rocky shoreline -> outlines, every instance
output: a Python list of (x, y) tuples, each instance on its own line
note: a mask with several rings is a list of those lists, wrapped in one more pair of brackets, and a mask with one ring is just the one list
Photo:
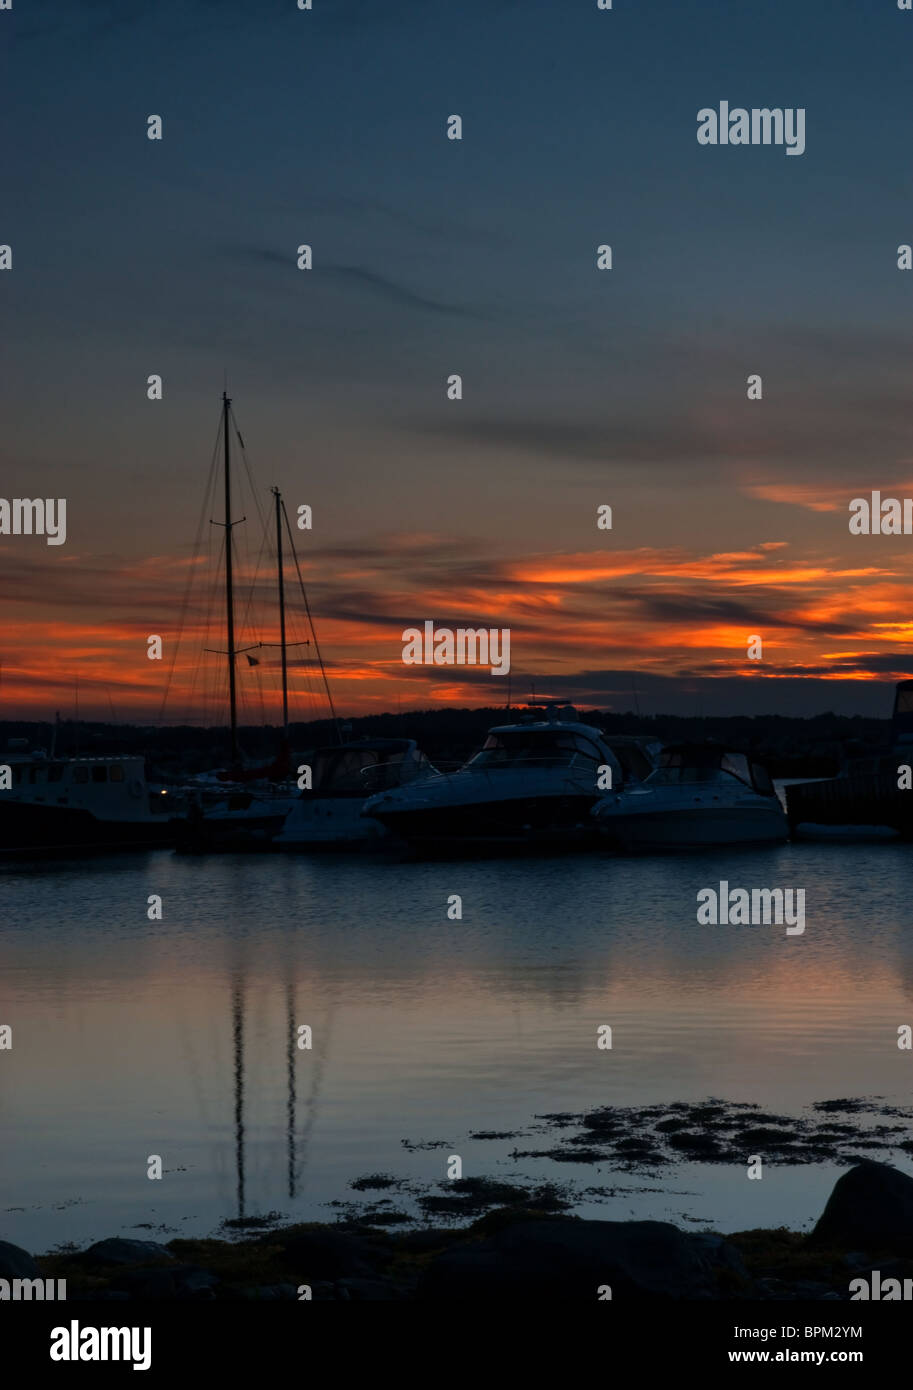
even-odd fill
[(35, 1257), (18, 1247), (0, 1241), (0, 1296), (10, 1299), (14, 1280), (66, 1280), (67, 1301), (198, 1300), (479, 1300), (545, 1297), (558, 1299), (832, 1301), (852, 1299), (851, 1281), (865, 1280), (884, 1298), (902, 1298), (904, 1286), (913, 1295), (913, 1179), (887, 1164), (863, 1160), (839, 1178), (814, 1229), (807, 1235), (785, 1229), (751, 1230), (724, 1236), (711, 1231), (687, 1232), (667, 1222), (586, 1220), (529, 1206), (498, 1207), (461, 1229), (434, 1227), (393, 1232), (351, 1221), (289, 1225), (237, 1239), (175, 1239), (166, 1244), (115, 1238), (96, 1243), (85, 1250), (61, 1250)]

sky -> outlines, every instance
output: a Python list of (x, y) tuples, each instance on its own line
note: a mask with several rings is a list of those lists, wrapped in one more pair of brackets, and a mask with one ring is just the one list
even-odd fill
[[(13, 268), (0, 274), (5, 349), (0, 381), (2, 497), (67, 497), (67, 544), (50, 548), (39, 536), (0, 536), (0, 718), (62, 714), (140, 719), (225, 716), (226, 661), (214, 653), (213, 527), (193, 556), (226, 380), (263, 508), (278, 485), (292, 513), (309, 504), (314, 526), (295, 540), (336, 704), (345, 713), (503, 702), (506, 681), (478, 668), (404, 666), (402, 630), (416, 624), (510, 628), (512, 693), (653, 714), (890, 714), (890, 682), (913, 674), (910, 537), (849, 534), (848, 501), (867, 494), (913, 495), (909, 365), (911, 273), (897, 269), (897, 246), (913, 240), (913, 186), (907, 141), (913, 18), (892, 0), (617, 0), (609, 12), (586, 0), (314, 0), (311, 12), (288, 0), (18, 0), (0, 15), (0, 70), (5, 118), (0, 243), (12, 246)], [(697, 112), (729, 104), (806, 109), (806, 149), (698, 145)], [(262, 650), (256, 670), (238, 662), (246, 710), (277, 711), (276, 648)], [(292, 654), (292, 717), (322, 713), (309, 650)], [(239, 543), (239, 581), (266, 590), (254, 507)], [(163, 636), (164, 661), (147, 660), (148, 635)], [(163, 140), (146, 139), (148, 115), (162, 116)], [(595, 268), (599, 245), (612, 245), (612, 271)], [(163, 399), (147, 400), (147, 377), (162, 375)], [(313, 246), (313, 270), (296, 268), (301, 243)], [(452, 113), (463, 117), (462, 141), (445, 138)], [(612, 531), (596, 528), (598, 506), (612, 506)], [(446, 398), (450, 374), (462, 376), (463, 400)], [(762, 376), (763, 399), (747, 399), (749, 375)], [(252, 637), (275, 642), (267, 615)], [(746, 656), (752, 636), (762, 637), (762, 660)]]

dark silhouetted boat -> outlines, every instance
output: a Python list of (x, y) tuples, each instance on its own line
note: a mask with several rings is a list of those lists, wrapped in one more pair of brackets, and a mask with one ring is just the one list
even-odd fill
[(40, 853), (48, 851), (135, 848), (173, 845), (176, 837), (175, 798), (166, 788), (149, 789), (144, 758), (136, 756), (86, 757), (76, 756), (58, 757), (43, 750), (29, 750), (25, 740), (12, 740), (7, 752), (0, 754), (0, 853)]
[(913, 680), (905, 680), (896, 684), (889, 748), (878, 751), (849, 752), (837, 777), (786, 786), (787, 811), (792, 834), (802, 838), (913, 838), (913, 789), (909, 789), (909, 772), (904, 778), (900, 769), (913, 765)]
[(374, 795), (367, 801), (362, 814), (376, 820), (419, 851), (443, 853), (455, 850), (586, 846), (597, 842), (597, 825), (589, 812), (602, 796), (609, 776), (614, 790), (639, 784), (653, 769), (652, 755), (659, 747), (646, 739), (609, 737), (582, 721), (571, 705), (546, 705), (530, 712), (522, 721), (492, 727), (481, 749), (460, 769)]

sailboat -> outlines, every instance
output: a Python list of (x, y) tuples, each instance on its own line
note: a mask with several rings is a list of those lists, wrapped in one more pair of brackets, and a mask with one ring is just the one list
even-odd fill
[[(232, 529), (240, 523), (232, 516), (231, 467), (231, 398), (223, 391), (222, 422), (225, 523), (226, 538), (225, 551), (225, 608), (227, 647), (228, 678), (230, 730), (230, 767), (207, 779), (198, 779), (197, 790), (181, 828), (178, 848), (185, 852), (269, 849), (297, 796), (297, 785), (290, 778), (288, 679), (288, 650), (283, 545), (283, 535), (286, 531), (297, 568), (292, 532), (280, 490), (273, 487), (277, 565), (277, 591), (280, 633), (283, 732), (279, 753), (269, 766), (246, 766), (241, 759), (238, 732), (237, 658), (253, 649), (236, 646), (236, 635)], [(311, 633), (329, 699), (329, 690), (312, 623)], [(309, 622), (310, 612), (302, 583), (302, 591)]]

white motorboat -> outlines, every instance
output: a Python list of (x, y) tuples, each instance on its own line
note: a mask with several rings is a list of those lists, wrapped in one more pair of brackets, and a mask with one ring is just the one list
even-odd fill
[(788, 820), (765, 767), (744, 755), (713, 744), (684, 744), (664, 748), (657, 767), (639, 787), (626, 789), (622, 794), (608, 794), (595, 805), (592, 814), (601, 832), (614, 847), (624, 850), (674, 850), (703, 847), (782, 842), (788, 838)]
[(0, 754), (0, 853), (95, 848), (129, 848), (173, 843), (175, 837), (174, 798), (164, 786), (152, 791), (147, 782), (144, 758), (137, 756), (81, 757), (48, 755), (44, 750), (29, 750), (25, 740), (12, 740), (9, 751)]
[(609, 739), (595, 727), (581, 721), (573, 707), (547, 707), (545, 717), (492, 727), (481, 749), (457, 771), (379, 793), (367, 800), (363, 812), (416, 848), (435, 852), (464, 848), (586, 844), (596, 841), (595, 825), (589, 813), (609, 785), (614, 791), (636, 785), (652, 771), (651, 741), (629, 738)]

